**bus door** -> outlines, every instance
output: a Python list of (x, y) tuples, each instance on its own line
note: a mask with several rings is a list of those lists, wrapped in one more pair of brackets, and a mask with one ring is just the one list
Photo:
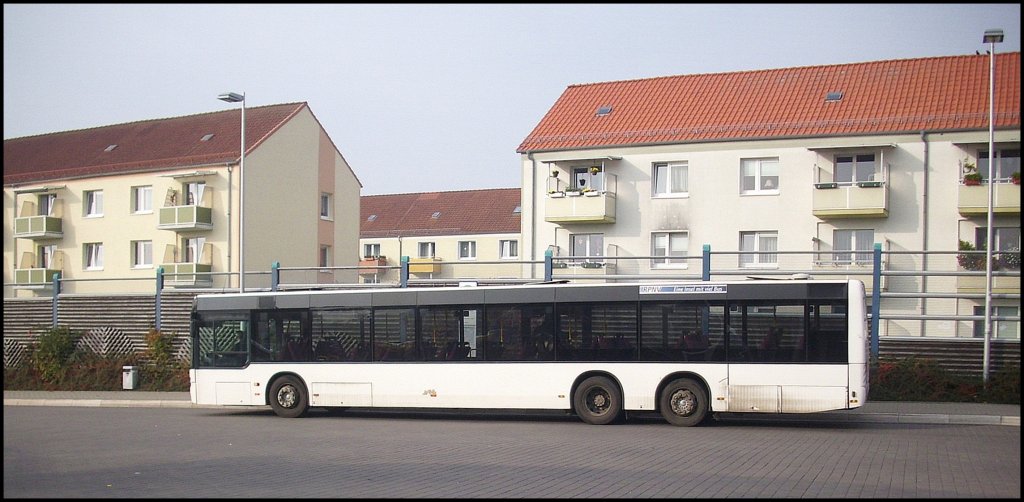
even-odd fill
[(255, 328), (251, 342), (251, 361), (256, 362), (307, 362), (312, 360), (311, 316), (308, 310), (273, 310), (271, 311), (257, 311), (256, 316)]

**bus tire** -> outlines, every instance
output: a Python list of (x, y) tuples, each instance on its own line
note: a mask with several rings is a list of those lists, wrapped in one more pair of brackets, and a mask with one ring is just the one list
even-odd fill
[(309, 407), (309, 399), (304, 385), (298, 378), (290, 375), (286, 375), (275, 380), (271, 388), (270, 399), (270, 404), (273, 410), (278, 416), (286, 418), (296, 418), (304, 416), (307, 412)]
[(702, 386), (694, 380), (686, 378), (680, 378), (672, 381), (664, 388), (659, 399), (659, 411), (666, 421), (675, 426), (694, 426), (699, 424), (706, 418), (708, 411), (708, 397)]
[(577, 414), (584, 422), (594, 425), (604, 425), (616, 422), (620, 419), (623, 410), (621, 394), (616, 384), (607, 377), (596, 376), (585, 379), (579, 386), (574, 395), (574, 408)]

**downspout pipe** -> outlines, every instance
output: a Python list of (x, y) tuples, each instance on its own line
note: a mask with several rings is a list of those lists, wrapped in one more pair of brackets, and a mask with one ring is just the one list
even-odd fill
[[(929, 175), (930, 167), (930, 146), (927, 138), (928, 132), (922, 129), (920, 135), (923, 146), (923, 181), (921, 211), (922, 233), (922, 240), (921, 249), (926, 252), (922, 254), (922, 271), (928, 271), (928, 254), (929, 246), (928, 231), (929, 227), (928, 220)], [(928, 277), (926, 273), (921, 275), (921, 292), (924, 293), (928, 292), (927, 285)], [(923, 316), (927, 314), (927, 298), (921, 298), (920, 314)], [(925, 334), (927, 321), (921, 320), (920, 330), (922, 337)]]
[[(537, 227), (536, 203), (537, 169), (537, 161), (534, 157), (533, 152), (529, 152), (526, 157), (531, 161), (530, 184), (530, 237), (531, 241), (530, 250), (530, 261), (536, 261), (536, 252), (537, 248), (536, 243)], [(530, 277), (535, 279), (535, 265), (531, 263), (530, 270), (531, 268)]]

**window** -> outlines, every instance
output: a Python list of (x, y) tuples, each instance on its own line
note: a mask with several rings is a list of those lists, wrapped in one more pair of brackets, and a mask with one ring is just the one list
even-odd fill
[(682, 163), (668, 163), (654, 164), (653, 169), (653, 176), (654, 196), (669, 196), (684, 195), (688, 193), (688, 164), (684, 162)]
[(186, 205), (197, 205), (203, 200), (203, 196), (205, 189), (205, 182), (191, 182), (183, 184), (183, 190), (186, 195)]
[(422, 242), (418, 244), (418, 257), (423, 258), (431, 258), (435, 257), (435, 242)]
[[(581, 257), (603, 257), (603, 234), (576, 234), (572, 236), (572, 248), (570, 251), (572, 256)], [(604, 260), (590, 258), (583, 261), (586, 262), (601, 262)]]
[(152, 241), (147, 240), (145, 241), (132, 241), (132, 264), (133, 268), (151, 268), (153, 264), (152, 257)]
[(741, 162), (741, 193), (777, 193), (779, 186), (779, 167), (777, 158), (772, 158), (768, 159), (743, 159)]
[(367, 258), (377, 257), (381, 256), (381, 248), (379, 243), (373, 243), (369, 244), (364, 244), (363, 258)]
[(740, 232), (740, 251), (755, 252), (760, 254), (740, 254), (740, 266), (743, 267), (777, 268), (777, 255), (770, 253), (777, 251), (777, 232)]
[[(688, 249), (688, 232), (654, 232), (651, 237), (652, 256), (686, 256)], [(686, 268), (686, 259), (680, 259), (666, 258), (664, 259), (655, 259), (651, 260), (652, 267), (667, 268), (671, 267), (678, 268)]]
[(97, 191), (86, 191), (84, 195), (85, 207), (85, 216), (90, 217), (96, 217), (103, 216), (103, 193), (101, 189)]
[[(1013, 321), (1007, 321), (993, 320), (992, 335), (995, 339), (1014, 339), (1019, 340), (1020, 336), (1019, 329), (1019, 322)], [(1019, 315), (1019, 308), (1014, 306), (992, 306), (992, 315), (999, 317), (1015, 317)], [(973, 336), (976, 338), (983, 338), (985, 330), (984, 320), (978, 320), (973, 322)], [(979, 316), (984, 316), (984, 305), (974, 307), (974, 315)]]
[[(1001, 269), (1010, 270), (1020, 270), (1020, 245), (1021, 235), (1019, 227), (994, 227), (993, 244), (993, 264)], [(979, 250), (985, 250), (987, 229), (984, 227), (978, 227), (975, 231), (975, 247)]]
[(192, 238), (183, 238), (183, 248), (185, 251), (184, 259), (182, 263), (201, 263), (203, 247), (206, 239), (202, 237), (196, 237)]
[(469, 260), (476, 259), (476, 241), (458, 241), (458, 255), (459, 259)]
[(589, 191), (601, 191), (605, 189), (604, 182), (604, 176), (603, 169), (598, 166), (591, 166), (589, 167), (579, 167), (573, 168), (573, 188)]
[(322, 193), (320, 196), (320, 219), (331, 219), (333, 214), (332, 207), (332, 198), (331, 194)]
[(487, 331), (483, 338), (482, 346), (478, 348), (483, 350), (485, 359), (506, 361), (525, 360), (553, 360), (555, 355), (554, 350), (554, 342), (555, 320), (552, 305), (489, 305), (486, 310)]
[(319, 251), (319, 267), (331, 267), (331, 246), (321, 245)]
[(855, 155), (843, 155), (835, 157), (835, 182), (842, 184), (851, 184), (857, 182), (874, 181), (876, 167), (874, 154), (859, 154)]
[(84, 264), (86, 270), (103, 270), (103, 243), (84, 243)]
[(56, 194), (43, 194), (38, 196), (38, 215), (43, 216), (53, 216), (56, 203)]
[[(1011, 150), (995, 150), (994, 155), (996, 182), (1000, 181), (1007, 182), (1011, 177), (1012, 173), (1020, 171), (1020, 149), (1013, 149)], [(989, 153), (987, 150), (978, 152), (977, 172), (981, 175), (983, 180), (987, 180), (989, 176)]]
[(518, 246), (518, 240), (500, 240), (500, 259), (514, 259), (519, 257)]
[(560, 304), (558, 308), (558, 328), (555, 341), (557, 359), (563, 361), (581, 360), (586, 361), (635, 361), (637, 356), (637, 304), (633, 302)]
[(132, 188), (132, 213), (150, 213), (153, 211), (152, 206), (152, 186), (138, 186)]
[(49, 268), (55, 268), (55, 257), (56, 249), (55, 245), (37, 246), (37, 264), (38, 268), (48, 269)]
[[(860, 265), (871, 264), (873, 260), (873, 247), (874, 235), (873, 230), (869, 229), (865, 230), (840, 230), (838, 229), (833, 231), (833, 258), (836, 264), (858, 264)], [(851, 251), (856, 251), (856, 253), (851, 253)]]

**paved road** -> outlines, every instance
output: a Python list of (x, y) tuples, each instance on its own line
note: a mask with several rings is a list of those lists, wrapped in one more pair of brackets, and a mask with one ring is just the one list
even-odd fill
[(431, 498), (500, 497), (625, 497), (634, 498), (691, 497), (1020, 498), (1020, 428), (994, 425), (833, 422), (805, 423), (758, 420), (726, 420), (698, 428), (674, 428), (655, 418), (636, 418), (617, 426), (589, 426), (572, 417), (551, 414), (529, 415), (419, 413), (412, 416), (381, 412), (315, 413), (303, 420), (279, 419), (266, 409), (227, 410), (203, 408), (4, 406), (4, 497), (408, 497)]

